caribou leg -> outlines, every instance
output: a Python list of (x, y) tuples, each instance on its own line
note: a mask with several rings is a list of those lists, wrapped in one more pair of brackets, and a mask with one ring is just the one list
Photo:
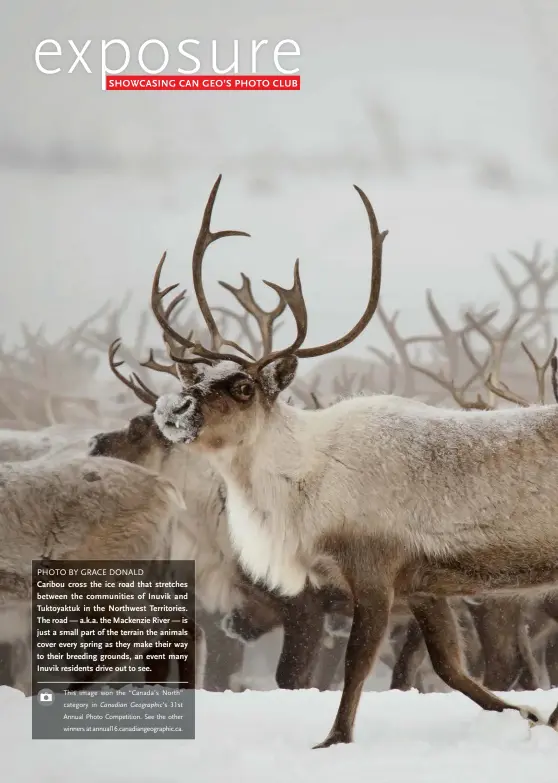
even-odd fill
[(519, 707), (507, 703), (473, 680), (465, 671), (462, 660), (459, 633), (455, 617), (447, 600), (428, 597), (424, 598), (411, 598), (408, 603), (422, 631), (434, 670), (443, 681), (453, 689), (463, 693), (485, 710), (501, 712), (506, 709), (516, 710), (533, 723), (545, 723), (536, 711), (527, 707)]
[(406, 628), (404, 642), (393, 668), (392, 677), (390, 688), (405, 691), (413, 687), (418, 670), (426, 655), (426, 649), (421, 629), (416, 620), (412, 617)]
[(393, 601), (393, 589), (378, 587), (369, 587), (362, 589), (353, 589), (354, 608), (352, 625), (346, 652), (344, 686), (338, 711), (333, 726), (326, 739), (314, 748), (324, 748), (335, 744), (352, 742), (354, 722), (364, 683), (370, 671), (388, 629), (390, 611)]

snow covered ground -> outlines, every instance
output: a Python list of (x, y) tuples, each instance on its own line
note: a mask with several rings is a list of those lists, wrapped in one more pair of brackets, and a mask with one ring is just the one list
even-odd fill
[[(558, 778), (558, 733), (547, 727), (530, 728), (518, 714), (497, 714), (483, 712), (459, 693), (427, 694), (394, 692), (365, 693), (358, 714), (354, 745), (313, 751), (310, 746), (326, 737), (340, 697), (336, 692), (298, 691), (247, 692), (240, 694), (198, 692), (197, 697), (197, 738), (193, 741), (154, 740), (45, 742), (30, 739), (31, 703), (18, 692), (5, 687), (0, 688), (1, 779), (7, 783), (160, 783), (279, 782), (300, 783), (340, 781), (382, 783), (481, 783), (518, 782), (555, 783)], [(558, 699), (558, 689), (505, 695), (512, 702), (534, 706), (548, 715)]]

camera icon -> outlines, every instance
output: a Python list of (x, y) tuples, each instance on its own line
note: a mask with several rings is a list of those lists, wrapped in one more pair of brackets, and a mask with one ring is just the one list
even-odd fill
[(47, 705), (54, 703), (54, 693), (48, 689), (44, 689), (39, 692), (38, 697), (39, 703)]

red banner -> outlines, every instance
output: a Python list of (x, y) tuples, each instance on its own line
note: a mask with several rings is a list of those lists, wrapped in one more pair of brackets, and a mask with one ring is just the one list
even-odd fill
[(155, 90), (185, 91), (218, 90), (300, 90), (300, 75), (281, 76), (275, 75), (240, 75), (226, 76), (204, 75), (143, 75), (106, 75), (106, 90), (114, 91)]

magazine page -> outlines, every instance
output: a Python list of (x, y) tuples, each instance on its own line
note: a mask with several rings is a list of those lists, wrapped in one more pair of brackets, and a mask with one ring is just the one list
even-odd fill
[(231, 779), (253, 783), (295, 780), (442, 783), (555, 782), (558, 766), (558, 64), (558, 4), (548, 1), (373, 0), (94, 2), (17, 0), (0, 8), (3, 115), (0, 125), (2, 289), (0, 295), (0, 765), (5, 783), (203, 783)]

